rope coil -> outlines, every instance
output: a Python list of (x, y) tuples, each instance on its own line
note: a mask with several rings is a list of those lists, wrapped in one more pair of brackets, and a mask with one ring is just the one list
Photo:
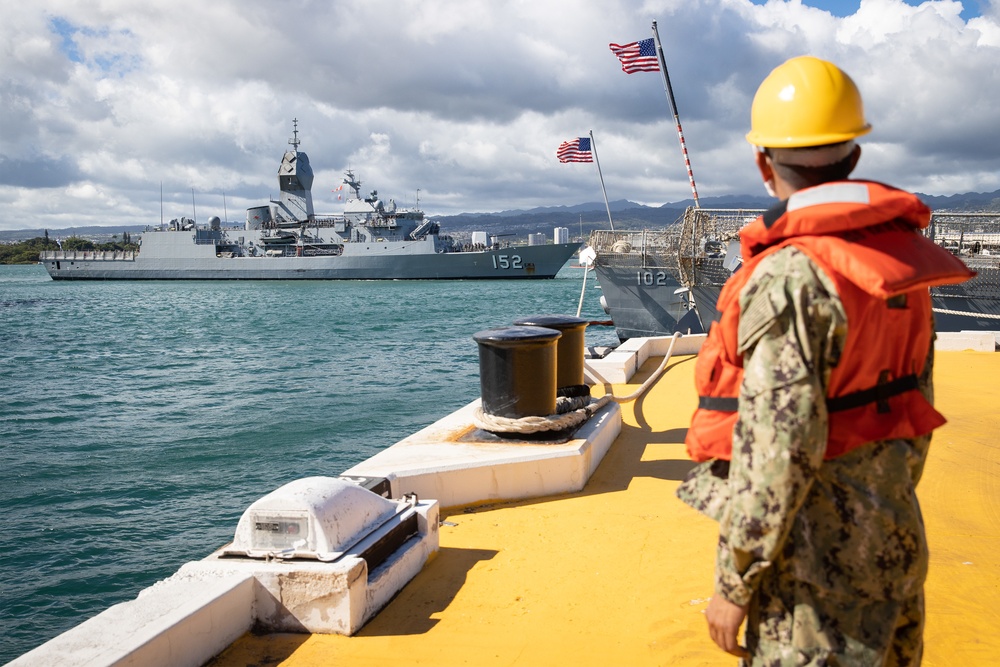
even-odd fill
[[(486, 413), (481, 406), (476, 408), (473, 417), (473, 424), (480, 429), (497, 433), (518, 433), (529, 434), (543, 432), (568, 430), (582, 424), (612, 400), (606, 396), (595, 401), (590, 397), (583, 397), (572, 399), (561, 397), (557, 400), (557, 414), (546, 416), (528, 416), (520, 418), (510, 418)], [(584, 401), (587, 401), (582, 407), (575, 407)]]

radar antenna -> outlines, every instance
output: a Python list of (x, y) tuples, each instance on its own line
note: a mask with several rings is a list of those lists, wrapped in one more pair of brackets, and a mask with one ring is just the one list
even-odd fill
[(360, 199), (360, 187), (362, 182), (356, 178), (351, 169), (347, 169), (345, 173), (346, 178), (342, 180), (354, 193), (354, 199)]

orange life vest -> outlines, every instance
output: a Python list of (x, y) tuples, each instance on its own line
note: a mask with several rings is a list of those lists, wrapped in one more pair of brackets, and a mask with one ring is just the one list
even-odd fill
[(740, 230), (744, 265), (726, 282), (717, 301), (721, 320), (713, 325), (697, 359), (694, 377), (700, 400), (686, 438), (688, 453), (696, 461), (731, 458), (732, 438), (743, 374), (743, 358), (738, 352), (739, 294), (761, 259), (790, 244), (804, 252), (833, 282), (847, 313), (848, 328), (845, 346), (829, 379), (826, 402), (830, 420), (826, 458), (837, 457), (867, 442), (924, 435), (946, 422), (917, 388), (933, 337), (930, 286), (962, 282), (975, 275), (963, 262), (916, 231), (929, 224), (930, 211), (916, 196), (878, 183), (861, 181), (840, 181), (802, 190)]

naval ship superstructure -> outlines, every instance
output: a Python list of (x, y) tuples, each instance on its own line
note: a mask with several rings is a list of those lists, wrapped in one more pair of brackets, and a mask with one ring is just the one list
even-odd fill
[(552, 278), (576, 250), (579, 243), (552, 243), (518, 246), (502, 244), (483, 234), (487, 242), (461, 244), (441, 233), (439, 223), (425, 218), (421, 209), (397, 207), (394, 201), (384, 202), (375, 191), (362, 198), (360, 180), (348, 169), (342, 184), (350, 191), (342, 214), (318, 215), (314, 212), (311, 190), (314, 176), (307, 153), (300, 151), (297, 124), (278, 171), (280, 199), (248, 209), (244, 226), (225, 229), (216, 215), (205, 226), (185, 217), (142, 233), (139, 252), (69, 251), (42, 251), (40, 261), (54, 280), (261, 280), (265, 279), (372, 280)]

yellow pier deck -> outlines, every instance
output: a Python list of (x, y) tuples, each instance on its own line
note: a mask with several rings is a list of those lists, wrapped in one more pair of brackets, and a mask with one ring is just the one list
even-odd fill
[[(692, 376), (693, 357), (679, 357), (643, 399), (623, 406), (623, 431), (582, 493), (442, 512), (441, 551), (388, 606), (354, 637), (327, 635), (246, 635), (210, 664), (214, 667), (271, 666), (495, 665), (683, 665), (734, 665), (736, 661), (714, 647), (708, 637), (703, 613), (711, 592), (716, 525), (676, 500), (674, 490), (689, 468), (682, 441), (695, 401)], [(1000, 416), (1000, 353), (938, 352), (936, 372), (937, 404), (950, 422), (936, 433), (919, 493), (931, 544), (931, 568), (926, 590), (928, 611), (924, 665), (974, 667), (1000, 664), (1000, 603)], [(630, 394), (659, 364), (662, 358), (650, 358), (628, 384), (614, 385), (616, 395)]]

